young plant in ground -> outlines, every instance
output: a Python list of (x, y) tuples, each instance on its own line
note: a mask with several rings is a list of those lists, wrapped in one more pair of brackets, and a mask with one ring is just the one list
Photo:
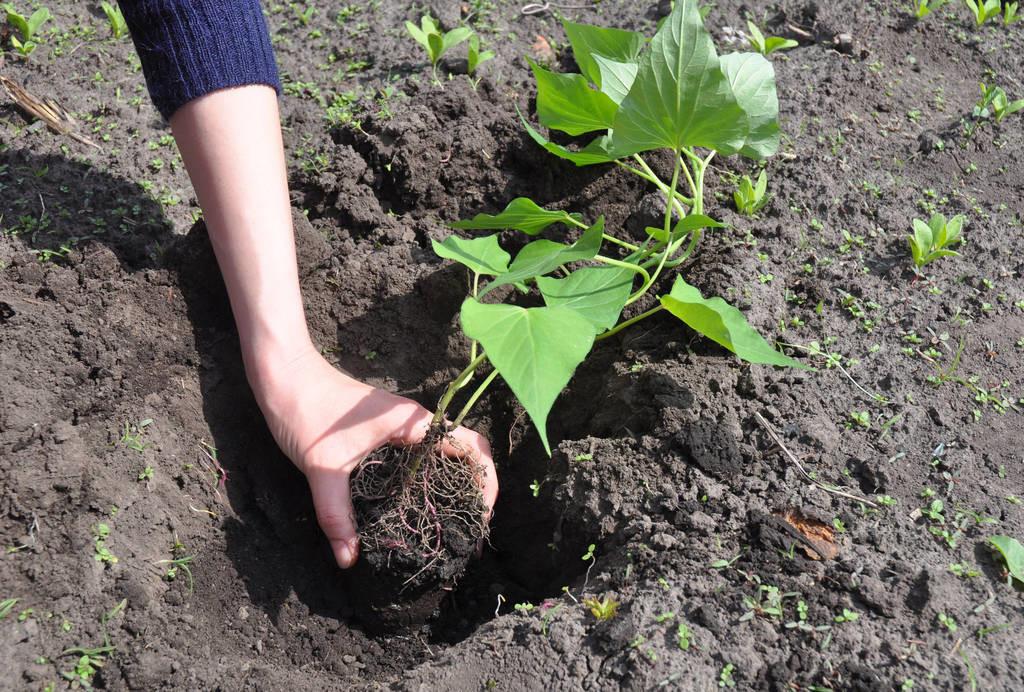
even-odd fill
[(980, 83), (981, 97), (973, 109), (973, 116), (978, 119), (987, 119), (991, 117), (997, 124), (1007, 116), (1024, 109), (1024, 99), (1010, 101), (1005, 91), (999, 86)]
[(476, 33), (472, 33), (469, 37), (468, 42), (467, 67), (467, 72), (470, 77), (474, 76), (477, 70), (482, 64), (495, 58), (495, 53), (490, 50), (480, 50), (480, 42), (479, 37)]
[(1003, 20), (1004, 26), (1009, 26), (1022, 19), (1022, 15), (1019, 14), (1019, 2), (1007, 2), (1003, 7)]
[(940, 8), (948, 2), (948, 0), (914, 0), (913, 5), (914, 16), (918, 19), (922, 19), (929, 15), (932, 12)]
[(797, 41), (776, 36), (765, 36), (753, 21), (747, 20), (748, 32), (748, 40), (751, 46), (754, 50), (762, 55), (767, 56), (776, 51), (792, 49), (800, 44)]
[(771, 197), (767, 193), (767, 172), (762, 169), (755, 184), (749, 176), (745, 175), (741, 178), (737, 188), (734, 192), (733, 196), (737, 211), (747, 216), (753, 216), (767, 204)]
[(474, 33), (469, 27), (458, 27), (447, 32), (442, 32), (437, 22), (429, 15), (424, 15), (421, 19), (420, 26), (416, 26), (413, 22), (407, 21), (405, 25), (408, 32), (426, 51), (432, 66), (433, 81), (436, 85), (441, 86), (437, 71), (438, 64), (442, 57), (452, 48), (468, 40)]
[(957, 243), (962, 242), (962, 230), (965, 219), (961, 214), (947, 220), (943, 214), (935, 213), (927, 223), (920, 219), (913, 219), (913, 233), (908, 239), (915, 268), (915, 272), (920, 275), (922, 268), (928, 264), (942, 257), (952, 256), (957, 257), (959, 253), (948, 248)]
[(972, 12), (978, 28), (991, 18), (999, 16), (1002, 11), (1002, 7), (1001, 0), (964, 0), (966, 6)]
[(111, 33), (114, 39), (119, 40), (128, 34), (128, 28), (125, 19), (121, 10), (117, 5), (104, 1), (100, 5), (107, 18)]
[[(497, 234), (471, 238), (452, 236), (432, 245), (438, 256), (461, 263), (472, 273), (471, 290), (461, 308), (461, 327), (469, 342), (466, 367), (450, 382), (435, 411), (429, 448), (415, 450), (392, 471), (373, 461), (364, 462), (353, 477), (353, 496), (357, 501), (393, 497), (400, 499), (363, 523), (363, 538), (380, 528), (379, 548), (423, 551), (432, 556), (442, 523), (423, 474), (462, 473), (470, 483), (475, 470), (463, 462), (447, 463), (433, 451), (457, 394), (483, 375), (450, 423), (457, 427), (500, 375), (536, 426), (544, 450), (551, 453), (546, 421), (555, 401), (596, 343), (664, 311), (751, 363), (805, 367), (775, 349), (749, 325), (741, 312), (720, 298), (706, 298), (677, 272), (695, 250), (704, 230), (724, 227), (704, 213), (705, 173), (714, 156), (739, 153), (760, 160), (776, 152), (779, 142), (778, 107), (772, 64), (756, 53), (734, 54), (719, 58), (693, 0), (680, 0), (650, 43), (643, 34), (564, 22), (581, 74), (558, 74), (531, 63), (538, 87), (537, 108), (542, 125), (573, 135), (605, 131), (580, 152), (549, 141), (524, 119), (528, 134), (549, 152), (580, 165), (614, 164), (654, 185), (665, 196), (664, 223), (647, 229), (643, 240), (626, 240), (607, 227), (603, 216), (589, 222), (577, 213), (545, 209), (526, 198), (515, 199), (498, 215), (481, 214), (453, 226), (459, 230), (515, 230), (533, 237), (557, 223), (580, 232), (574, 243), (540, 239), (527, 243), (514, 258), (499, 245)], [(673, 166), (671, 182), (665, 182), (640, 154), (667, 151)], [(520, 295), (508, 288), (529, 293), (535, 307), (498, 301)], [(624, 310), (644, 299), (650, 308), (623, 318)], [(459, 520), (479, 531), (481, 522), (465, 518), (469, 502), (459, 512)], [(669, 291), (661, 290), (661, 280), (676, 274)], [(386, 495), (396, 478), (402, 490)], [(444, 500), (469, 499), (450, 492)]]
[(49, 10), (44, 7), (38, 9), (29, 16), (25, 16), (18, 13), (12, 4), (6, 4), (1, 7), (6, 11), (7, 22), (18, 31), (19, 36), (10, 35), (10, 40), (12, 45), (19, 54), (25, 57), (29, 55), (37, 48), (39, 44), (36, 38), (41, 28), (52, 16)]

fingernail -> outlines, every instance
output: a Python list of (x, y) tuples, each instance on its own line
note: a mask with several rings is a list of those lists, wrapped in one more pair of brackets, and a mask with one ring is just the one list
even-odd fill
[(352, 547), (346, 542), (343, 541), (339, 549), (339, 562), (341, 567), (346, 568), (350, 567), (354, 563)]

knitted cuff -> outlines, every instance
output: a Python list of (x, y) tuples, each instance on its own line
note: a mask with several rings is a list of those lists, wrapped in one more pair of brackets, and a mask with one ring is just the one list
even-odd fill
[(266, 23), (258, 0), (119, 0), (139, 56), (153, 103), (163, 116), (169, 119), (177, 109), (189, 101), (219, 89), (252, 84), (264, 84), (273, 87), (280, 95), (281, 85)]

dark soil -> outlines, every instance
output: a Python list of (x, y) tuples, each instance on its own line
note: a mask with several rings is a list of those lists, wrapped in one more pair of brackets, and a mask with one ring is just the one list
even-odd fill
[[(776, 56), (785, 146), (768, 164), (772, 203), (754, 220), (733, 213), (730, 175), (751, 172), (749, 161), (721, 160), (709, 179), (709, 213), (734, 227), (709, 236), (685, 270), (689, 282), (740, 306), (761, 333), (794, 345), (822, 344), (852, 377), (797, 348), (791, 351), (821, 369), (808, 373), (747, 366), (663, 315), (602, 343), (556, 405), (549, 434), (559, 447), (551, 460), (505, 388), (493, 386), (469, 422), (493, 441), (502, 489), (488, 546), (427, 625), (373, 636), (356, 615), (365, 598), (337, 568), (316, 524), (304, 480), (276, 449), (245, 383), (229, 309), (186, 175), (146, 94), (129, 42), (111, 42), (95, 5), (52, 0), (53, 24), (29, 62), (8, 58), (3, 74), (74, 112), (99, 151), (28, 124), (11, 106), (0, 104), (0, 409), (0, 597), (19, 600), (0, 625), (0, 688), (44, 689), (77, 663), (69, 647), (116, 646), (92, 681), (98, 689), (668, 689), (891, 690), (1024, 689), (1024, 599), (985, 543), (995, 533), (1024, 539), (1022, 421), (1024, 136), (1019, 113), (998, 125), (967, 127), (981, 80), (1024, 98), (1024, 24), (976, 27), (958, 3), (915, 23), (900, 2), (716, 2), (708, 21), (721, 45), (751, 10), (775, 34), (798, 37), (800, 47)], [(549, 157), (524, 136), (514, 106), (531, 113), (532, 92), (523, 55), (539, 53), (545, 36), (563, 68), (572, 66), (563, 33), (552, 15), (523, 16), (520, 2), (427, 2), (449, 27), (470, 7), (485, 42), (499, 52), (476, 89), (458, 74), (439, 90), (401, 23), (422, 8), (386, 1), (319, 7), (308, 27), (286, 6), (266, 6), (288, 92), (282, 100), (304, 291), (315, 340), (349, 373), (432, 405), (465, 361), (456, 321), (467, 277), (429, 252), (452, 220), (501, 207), (519, 194), (642, 234), (651, 190), (609, 167), (578, 169)], [(905, 240), (912, 220), (935, 211), (968, 216), (962, 257), (941, 260), (915, 281)], [(572, 18), (651, 31), (669, 3), (605, 0)], [(755, 413), (817, 479), (880, 503), (876, 509), (819, 489), (779, 449)], [(600, 623), (582, 603), (588, 596), (619, 601), (617, 616)], [(171, 581), (166, 560), (189, 556), (193, 585), (180, 569)], [(920, 514), (941, 499), (944, 524)], [(774, 593), (782, 594), (782, 617), (770, 613)], [(100, 547), (118, 561), (95, 560)]]

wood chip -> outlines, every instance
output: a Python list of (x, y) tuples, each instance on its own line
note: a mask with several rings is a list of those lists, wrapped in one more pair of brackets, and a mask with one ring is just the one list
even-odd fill
[(794, 510), (788, 510), (780, 516), (788, 524), (795, 529), (802, 541), (800, 547), (812, 560), (832, 560), (838, 555), (839, 550), (835, 540), (835, 531), (832, 527), (817, 520), (805, 516)]

